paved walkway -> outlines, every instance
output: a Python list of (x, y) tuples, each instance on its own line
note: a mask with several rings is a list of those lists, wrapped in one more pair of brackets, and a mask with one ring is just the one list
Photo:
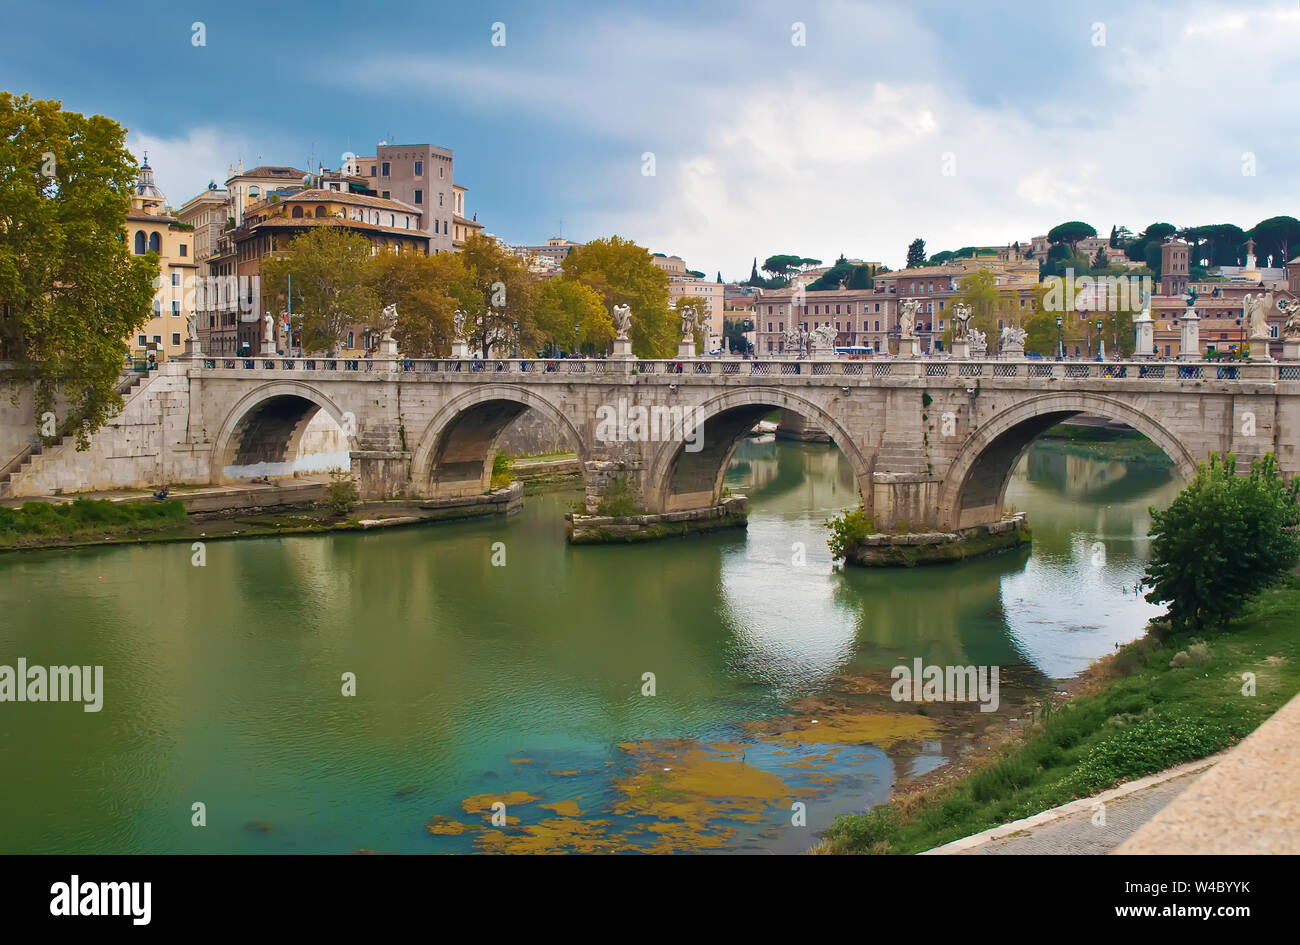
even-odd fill
[(1051, 810), (962, 839), (926, 852), (931, 855), (1095, 855), (1111, 853), (1203, 775), (1222, 756), (1215, 756), (1132, 782), (1090, 798), (1081, 799)]

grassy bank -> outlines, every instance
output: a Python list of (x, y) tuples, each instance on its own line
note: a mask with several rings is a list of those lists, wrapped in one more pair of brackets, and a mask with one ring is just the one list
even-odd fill
[[(1095, 664), (1079, 696), (1044, 710), (1022, 735), (1009, 740), (982, 765), (964, 777), (856, 815), (841, 817), (823, 838), (822, 852), (867, 853), (916, 853), (1096, 793), (1111, 786), (1220, 751), (1241, 740), (1300, 690), (1300, 578), (1289, 576), (1260, 594), (1226, 631), (1210, 634), (1170, 633), (1163, 623), (1154, 621), (1148, 634)], [(1243, 673), (1255, 676), (1255, 694), (1243, 694)]]
[(121, 503), (105, 500), (79, 499), (66, 503), (27, 502), (18, 508), (0, 507), (0, 548), (38, 546), (108, 536), (135, 536), (173, 530), (186, 525), (188, 516), (182, 503), (174, 498), (162, 501)]
[(1034, 443), (1034, 448), (1051, 450), (1068, 454), (1113, 461), (1158, 463), (1172, 466), (1172, 461), (1158, 446), (1136, 430), (1128, 429), (1119, 430), (1102, 427), (1063, 423), (1048, 429)]

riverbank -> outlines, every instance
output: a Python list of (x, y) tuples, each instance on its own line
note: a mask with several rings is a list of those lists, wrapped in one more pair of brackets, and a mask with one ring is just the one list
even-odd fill
[(1153, 463), (1172, 466), (1172, 461), (1159, 446), (1132, 428), (1079, 423), (1068, 421), (1049, 428), (1035, 442), (1035, 447), (1044, 450), (1109, 461)]
[(233, 508), (212, 511), (188, 512), (183, 499), (119, 501), (83, 498), (65, 502), (29, 502), (17, 507), (0, 507), (0, 553), (50, 549), (72, 549), (127, 544), (223, 540), (369, 530), (409, 526), (503, 514), (519, 509), (524, 486), (516, 484), (461, 502), (435, 504), (419, 499), (360, 503), (340, 516), (319, 502)]
[[(1227, 630), (1211, 634), (1171, 633), (1163, 621), (1153, 621), (1147, 635), (1105, 657), (1025, 719), (1013, 720), (989, 734), (982, 747), (961, 760), (897, 787), (890, 802), (863, 814), (843, 816), (825, 833), (816, 853), (916, 853), (1098, 793), (1115, 785), (1222, 751), (1251, 733), (1300, 690), (1300, 577), (1290, 575), (1260, 594)], [(1242, 678), (1254, 679), (1253, 693)]]

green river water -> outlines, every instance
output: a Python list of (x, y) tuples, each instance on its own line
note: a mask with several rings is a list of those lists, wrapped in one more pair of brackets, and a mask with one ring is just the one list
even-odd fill
[[(799, 851), (839, 814), (886, 800), (897, 777), (933, 770), (962, 750), (973, 733), (1140, 632), (1156, 609), (1133, 594), (1146, 557), (1147, 506), (1167, 504), (1179, 488), (1167, 466), (1101, 461), (1034, 447), (1022, 463), (1006, 500), (1030, 516), (1034, 547), (957, 565), (901, 571), (835, 571), (826, 547), (823, 520), (856, 501), (850, 468), (832, 445), (744, 443), (733, 461), (728, 484), (753, 500), (749, 530), (627, 547), (568, 547), (561, 519), (577, 490), (534, 494), (512, 518), (381, 531), (208, 543), (205, 567), (193, 567), (188, 543), (0, 555), (0, 664), (104, 666), (104, 706), (97, 714), (67, 703), (0, 703), (0, 850), (7, 852), (469, 852), (481, 850)], [(969, 703), (926, 715), (887, 699), (888, 670), (919, 656), (928, 663), (1002, 666), (1002, 707), (988, 716)], [(505, 803), (506, 826), (490, 824), (492, 802)], [(341, 694), (343, 673), (356, 674), (356, 696)], [(791, 824), (794, 802), (806, 804), (806, 826)], [(194, 803), (205, 805), (207, 826), (192, 825)], [(505, 566), (492, 564), (496, 542), (504, 544)], [(655, 695), (643, 695), (645, 673), (654, 673)]]

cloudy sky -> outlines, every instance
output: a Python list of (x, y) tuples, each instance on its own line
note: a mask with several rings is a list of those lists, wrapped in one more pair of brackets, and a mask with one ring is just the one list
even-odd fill
[[(1300, 99), (1300, 2), (1286, 2), (996, 2), (926, 2), (567, 3), (387, 2), (78, 4), (9, 6), (0, 45), (0, 88), (60, 100), (70, 109), (108, 114), (127, 126), (133, 151), (147, 149), (163, 192), (177, 206), (236, 162), (339, 166), (342, 152), (371, 153), (376, 142), (437, 144), (455, 149), (455, 180), (469, 188), (468, 205), (490, 231), (514, 243), (535, 243), (559, 232), (577, 241), (617, 233), (727, 279), (747, 277), (752, 258), (785, 251), (832, 261), (839, 254), (901, 266), (909, 240), (923, 236), (929, 251), (1026, 239), (1068, 218), (1138, 230), (1159, 219), (1182, 225), (1230, 222), (1246, 227), (1280, 212), (1300, 216), (1295, 112)], [(194, 23), (202, 23), (205, 45), (194, 44)]]

